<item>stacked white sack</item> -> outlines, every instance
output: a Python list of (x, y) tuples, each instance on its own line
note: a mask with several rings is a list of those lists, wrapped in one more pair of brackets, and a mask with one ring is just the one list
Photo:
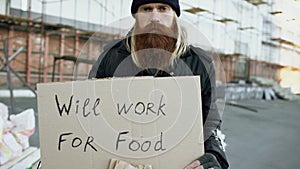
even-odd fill
[(12, 159), (21, 155), (23, 150), (29, 147), (29, 137), (34, 133), (35, 127), (35, 123), (34, 110), (32, 109), (28, 109), (16, 115), (11, 115), (10, 118), (11, 120), (8, 119), (8, 110), (7, 106), (2, 103), (0, 103), (0, 165), (1, 165)]

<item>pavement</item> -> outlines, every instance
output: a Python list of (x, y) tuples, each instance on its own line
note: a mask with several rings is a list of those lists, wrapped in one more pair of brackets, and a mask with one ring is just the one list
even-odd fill
[[(224, 112), (222, 129), (224, 134), (226, 134), (226, 142), (228, 145), (226, 148), (227, 157), (230, 164), (230, 169), (279, 169), (298, 168), (300, 165), (300, 145), (299, 147), (300, 139), (300, 122), (300, 102), (293, 101), (275, 100), (265, 101), (267, 100), (241, 100), (236, 102), (244, 106), (250, 107), (257, 110), (257, 112), (234, 106), (226, 105)], [(17, 113), (27, 108), (33, 108), (37, 112), (37, 107), (35, 98), (15, 98)], [(36, 125), (36, 133), (30, 138), (30, 145), (39, 147), (38, 130), (38, 125)], [(9, 105), (9, 98), (0, 98), (0, 102), (2, 102)], [(37, 113), (36, 114), (36, 124), (38, 123)]]
[(232, 106), (226, 106), (223, 117), (223, 131), (226, 135), (227, 149), (226, 153), (230, 164), (230, 169), (280, 169), (299, 168), (300, 164), (300, 145), (299, 147), (300, 139), (300, 122), (299, 124), (300, 116), (300, 102), (279, 100), (270, 101), (260, 100), (241, 100), (236, 103), (247, 105), (258, 110), (255, 112)]

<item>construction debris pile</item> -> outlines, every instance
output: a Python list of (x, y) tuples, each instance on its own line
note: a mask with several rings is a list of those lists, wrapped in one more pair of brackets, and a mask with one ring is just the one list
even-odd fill
[(279, 99), (292, 100), (300, 100), (300, 96), (293, 94), (289, 89), (283, 88), (276, 82), (273, 80), (265, 78), (259, 77), (251, 77), (251, 83), (245, 83), (247, 82), (241, 80), (235, 83), (220, 84), (219, 87), (226, 88), (225, 93), (226, 100), (233, 100), (254, 99), (262, 99), (271, 100), (279, 98)]
[(28, 109), (18, 114), (9, 116), (8, 111), (8, 107), (2, 103), (0, 103), (0, 165), (2, 165), (7, 162), (17, 157), (21, 156), (23, 151), (29, 147), (29, 137), (34, 133), (35, 127), (35, 123), (34, 110), (32, 109)]
[(282, 99), (289, 100), (300, 100), (300, 96), (293, 94), (289, 88), (282, 88), (278, 83), (273, 80), (265, 78), (259, 77), (251, 77), (251, 80), (260, 85), (261, 86), (263, 86), (268, 87), (272, 89), (276, 95), (277, 96)]
[(235, 100), (252, 99), (261, 99), (263, 98), (264, 90), (268, 90), (268, 89), (255, 85), (238, 84), (228, 83), (226, 88), (226, 92), (225, 94), (226, 100)]

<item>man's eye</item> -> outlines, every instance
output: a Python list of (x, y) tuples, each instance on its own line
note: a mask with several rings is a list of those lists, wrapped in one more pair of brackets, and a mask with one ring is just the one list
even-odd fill
[(159, 7), (159, 11), (162, 12), (166, 11), (167, 9), (167, 7)]
[(152, 10), (152, 8), (148, 7), (144, 7), (143, 10), (144, 8), (144, 12), (151, 12)]

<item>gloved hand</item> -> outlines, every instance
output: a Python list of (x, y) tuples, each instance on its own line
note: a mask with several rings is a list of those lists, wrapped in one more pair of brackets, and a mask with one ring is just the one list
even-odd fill
[(184, 168), (185, 169), (221, 169), (219, 162), (218, 162), (216, 157), (214, 157), (216, 156), (210, 153), (205, 153), (204, 155), (200, 157), (196, 160), (194, 161)]

